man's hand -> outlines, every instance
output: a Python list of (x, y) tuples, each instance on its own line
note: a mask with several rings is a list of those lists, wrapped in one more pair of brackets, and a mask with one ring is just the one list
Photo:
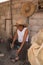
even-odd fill
[(13, 43), (9, 46), (12, 48), (14, 48), (14, 44)]
[(17, 54), (19, 54), (21, 50), (20, 47), (17, 51)]
[(18, 55), (20, 51), (18, 50), (16, 50), (17, 54)]
[(19, 50), (17, 50), (17, 54), (19, 54)]

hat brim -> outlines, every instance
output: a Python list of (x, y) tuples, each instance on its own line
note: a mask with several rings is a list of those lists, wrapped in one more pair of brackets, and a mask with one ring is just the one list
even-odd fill
[(17, 24), (13, 25), (17, 27), (18, 26), (24, 26), (28, 27), (28, 23), (27, 25), (19, 24)]
[[(34, 11), (35, 13), (36, 6), (31, 2), (27, 2), (23, 4), (21, 10), (21, 14), (25, 16), (26, 17), (31, 17), (29, 16), (33, 15)], [(26, 10), (28, 6), (29, 10), (27, 12)]]

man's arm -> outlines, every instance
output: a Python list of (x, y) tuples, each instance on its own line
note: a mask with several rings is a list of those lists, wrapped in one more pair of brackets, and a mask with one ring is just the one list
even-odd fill
[(17, 34), (17, 30), (14, 36), (13, 43), (12, 41), (11, 48), (15, 47), (14, 46), (14, 43), (18, 36)]
[(25, 32), (23, 39), (23, 41), (20, 47), (17, 52), (18, 54), (20, 52), (23, 46), (26, 41), (26, 40), (28, 33), (28, 28)]

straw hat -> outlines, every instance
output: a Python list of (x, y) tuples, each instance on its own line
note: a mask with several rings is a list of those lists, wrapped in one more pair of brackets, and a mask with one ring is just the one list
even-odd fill
[(34, 12), (36, 7), (35, 6), (32, 2), (27, 2), (23, 4), (21, 10), (21, 14), (27, 17), (30, 17)]
[(26, 18), (22, 17), (23, 18), (19, 18), (16, 23), (15, 26), (21, 25), (26, 26), (28, 26), (28, 23)]

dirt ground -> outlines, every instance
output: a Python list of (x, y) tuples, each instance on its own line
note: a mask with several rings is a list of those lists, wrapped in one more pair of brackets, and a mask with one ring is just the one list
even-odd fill
[(20, 61), (20, 60), (14, 63), (11, 62), (10, 57), (10, 51), (9, 53), (6, 49), (6, 43), (0, 43), (0, 51), (6, 55), (4, 57), (0, 57), (0, 65), (31, 65), (28, 63), (24, 64), (24, 61)]

